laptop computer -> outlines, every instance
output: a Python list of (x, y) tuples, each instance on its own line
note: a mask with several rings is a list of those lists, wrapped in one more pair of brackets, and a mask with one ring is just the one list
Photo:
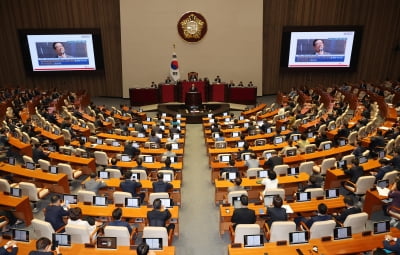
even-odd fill
[(316, 149), (316, 147), (312, 146), (308, 147), (306, 149), (306, 154), (314, 153)]
[(286, 130), (286, 126), (281, 126), (281, 131), (285, 131)]
[(172, 208), (173, 206), (173, 200), (170, 198), (160, 198), (161, 202), (161, 203), (164, 207), (165, 208)]
[(240, 133), (238, 132), (232, 132), (232, 137), (239, 137), (240, 135)]
[(26, 162), (25, 165), (26, 169), (33, 170), (37, 169), (36, 168), (36, 164), (33, 162)]
[(249, 123), (247, 122), (246, 122), (243, 124), (244, 128), (248, 128), (249, 127)]
[(268, 134), (272, 132), (272, 129), (271, 128), (267, 128), (266, 133)]
[(386, 151), (382, 150), (377, 152), (379, 160), (380, 159), (385, 157), (385, 152)]
[(240, 196), (236, 196), (232, 197), (231, 205), (235, 206), (233, 207), (236, 208), (241, 208), (242, 206), (240, 199)]
[(130, 162), (131, 160), (131, 156), (126, 154), (122, 154), (121, 157), (121, 161), (124, 162)]
[(390, 221), (382, 221), (378, 222), (374, 222), (373, 225), (373, 232), (374, 234), (378, 234), (390, 232)]
[(116, 249), (117, 247), (117, 237), (110, 237), (98, 236), (97, 239), (97, 248), (102, 249)]
[(119, 145), (121, 144), (117, 141), (112, 141), (112, 146), (117, 147), (121, 146)]
[(209, 123), (215, 123), (215, 120), (213, 119), (209, 119)]
[(378, 182), (377, 180), (377, 184), (376, 186), (383, 189), (386, 188), (390, 187), (389, 186), (389, 180), (379, 180)]
[(300, 139), (300, 135), (298, 134), (294, 135), (292, 135), (291, 138), (293, 141), (298, 141)]
[(145, 137), (145, 133), (138, 133), (137, 136), (139, 138), (144, 138)]
[(71, 246), (71, 235), (67, 234), (57, 233), (52, 233), (52, 242), (56, 244), (58, 244), (58, 246)]
[(144, 242), (148, 245), (150, 250), (161, 250), (163, 249), (163, 245), (162, 238), (143, 238), (143, 242)]
[(161, 139), (163, 138), (163, 135), (160, 133), (156, 133), (156, 136)]
[(16, 241), (25, 242), (29, 242), (29, 231), (27, 230), (15, 229), (11, 229), (12, 233), (12, 239)]
[(348, 227), (340, 227), (334, 228), (334, 240), (338, 240), (351, 238), (352, 236), (351, 228), (350, 226)]
[(268, 159), (272, 156), (272, 153), (268, 152), (269, 153), (265, 153), (265, 158)]
[(362, 164), (368, 162), (368, 158), (365, 156), (361, 156), (357, 159), (359, 159), (359, 164)]
[(134, 208), (140, 208), (140, 198), (138, 197), (134, 197), (132, 198), (125, 198), (125, 207)]
[(96, 206), (107, 206), (107, 199), (106, 197), (98, 196), (93, 196), (93, 205)]
[(211, 119), (213, 116), (213, 115), (214, 114), (210, 113), (206, 115), (208, 116), (207, 117)]
[(241, 115), (240, 117), (239, 115), (239, 120), (244, 120), (245, 118), (245, 116)]
[(181, 118), (181, 114), (176, 114), (176, 119), (180, 119)]
[(179, 144), (177, 143), (171, 143), (171, 146), (172, 150), (178, 150), (179, 148)]
[(175, 163), (178, 162), (178, 157), (176, 156), (174, 157), (167, 157), (170, 159), (171, 163)]
[(10, 190), (10, 195), (16, 197), (21, 197), (22, 195), (22, 190), (19, 188), (11, 187)]
[(287, 170), (287, 175), (291, 176), (292, 175), (298, 175), (299, 173), (299, 167), (289, 167)]
[(228, 112), (223, 112), (223, 116), (228, 116)]
[(268, 176), (268, 170), (259, 170), (261, 171), (257, 171), (257, 177), (260, 178), (267, 178)]
[(55, 152), (56, 151), (56, 147), (52, 145), (49, 145), (47, 148), (47, 150), (51, 152)]
[(275, 195), (264, 195), (264, 205), (267, 207), (269, 207), (273, 205), (273, 197), (274, 199)]
[(77, 195), (71, 194), (63, 194), (63, 200), (65, 204), (77, 204)]
[(289, 232), (289, 244), (299, 244), (308, 243), (308, 232), (306, 231), (297, 231), (295, 232)]
[(250, 159), (251, 157), (251, 155), (249, 154), (244, 154), (243, 157), (244, 160), (246, 161)]
[(301, 202), (310, 201), (311, 199), (311, 192), (297, 192), (296, 195), (296, 200), (297, 202)]
[(180, 139), (180, 134), (176, 133), (173, 134), (173, 139)]
[(344, 139), (339, 139), (338, 141), (338, 145), (341, 146), (345, 146), (346, 144), (346, 140)]
[(314, 136), (314, 132), (308, 132), (307, 134), (307, 138), (313, 138)]
[(153, 163), (154, 161), (154, 160), (153, 156), (144, 156), (143, 162), (146, 163)]
[(264, 246), (264, 239), (262, 235), (244, 235), (244, 246), (245, 248), (250, 247), (260, 247)]
[(325, 192), (325, 197), (326, 199), (337, 198), (339, 197), (339, 188), (335, 188), (337, 189), (326, 189)]
[(98, 173), (98, 177), (102, 179), (109, 179), (110, 177), (110, 172), (104, 171), (99, 171)]
[(54, 174), (58, 174), (59, 170), (58, 166), (49, 166), (48, 172)]

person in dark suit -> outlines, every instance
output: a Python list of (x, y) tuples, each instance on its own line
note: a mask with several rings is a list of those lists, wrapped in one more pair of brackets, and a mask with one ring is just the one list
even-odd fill
[(394, 153), (393, 157), (389, 162), (393, 167), (394, 169), (399, 170), (400, 170), (400, 147), (394, 149)]
[[(51, 247), (52, 241), (46, 237), (40, 237), (36, 242), (36, 250), (32, 251), (29, 252), (29, 255), (53, 255), (54, 253), (55, 252), (51, 251)], [(55, 246), (55, 251), (57, 255), (61, 255), (59, 248), (59, 246)]]
[(149, 224), (149, 226), (153, 226), (166, 227), (168, 232), (168, 234), (171, 229), (173, 230), (175, 228), (175, 224), (171, 223), (167, 226), (166, 223), (171, 217), (171, 212), (167, 209), (163, 210), (161, 200), (156, 198), (153, 202), (153, 210), (147, 212), (147, 217)]
[(233, 213), (232, 218), (231, 220), (233, 224), (233, 228), (235, 229), (238, 224), (253, 224), (256, 222), (256, 218), (255, 211), (251, 209), (247, 208), (248, 204), (248, 198), (245, 194), (240, 197), (241, 205), (242, 203), (242, 208), (236, 208)]
[(295, 222), (299, 224), (301, 221), (305, 223), (308, 228), (311, 228), (314, 222), (330, 220), (332, 219), (332, 216), (328, 215), (327, 216), (328, 208), (325, 203), (320, 203), (318, 206), (318, 213), (316, 216), (312, 216), (312, 217), (308, 219), (306, 218), (301, 218), (299, 222), (297, 219), (299, 218), (295, 219)]
[(370, 142), (369, 148), (370, 150), (373, 154), (377, 152), (376, 151), (380, 150), (381, 147), (382, 149), (385, 145), (385, 141), (384, 138), (382, 134), (382, 131), (378, 129), (376, 135), (376, 136), (371, 137)]
[(237, 167), (235, 167), (235, 160), (233, 159), (232, 158), (229, 162), (229, 166), (224, 168), (221, 168), (220, 171), (220, 175), (221, 177), (224, 172), (229, 173), (234, 173), (232, 172), (236, 173), (236, 176), (239, 176), (239, 171)]
[(394, 170), (393, 166), (389, 164), (389, 160), (385, 159), (386, 158), (381, 158), (379, 161), (379, 162), (381, 165), (377, 172), (369, 172), (376, 177), (376, 181), (378, 181), (382, 179), (385, 174)]
[(239, 151), (237, 158), (237, 159), (241, 159), (242, 154), (245, 153), (250, 153), (254, 152), (251, 148), (250, 150), (250, 145), (248, 141), (245, 141), (243, 145), (243, 149)]
[(140, 197), (140, 201), (142, 204), (145, 196), (145, 194), (143, 193), (137, 192), (137, 188), (138, 189), (142, 187), (142, 185), (141, 183), (134, 180), (131, 180), (132, 172), (130, 171), (126, 171), (124, 175), (125, 179), (124, 181), (120, 182), (120, 187), (123, 192), (128, 192), (132, 194), (132, 197)]
[[(62, 202), (60, 196), (56, 194), (52, 196), (50, 200), (50, 204), (46, 207), (45, 212), (45, 221), (49, 222), (52, 226), (55, 231), (66, 225), (63, 218), (69, 215), (69, 211), (65, 209), (62, 205)], [(69, 206), (66, 207), (69, 208)]]
[(143, 161), (143, 160), (142, 158), (138, 158), (135, 160), (137, 164), (136, 168), (135, 166), (134, 169), (145, 170), (145, 171), (147, 170), (145, 166), (142, 165)]
[(345, 196), (343, 200), (346, 208), (339, 214), (337, 215), (334, 214), (334, 216), (337, 222), (338, 222), (337, 226), (341, 226), (340, 225), (339, 223), (343, 223), (347, 217), (349, 215), (359, 213), (361, 212), (361, 209), (357, 207), (354, 206), (354, 201), (353, 197), (349, 196)]
[(54, 42), (52, 46), (56, 53), (55, 58), (73, 58), (73, 56), (67, 55), (65, 52), (65, 48), (62, 42)]
[(356, 146), (356, 147), (352, 153), (355, 157), (359, 157), (363, 155), (361, 154), (366, 151), (366, 148), (362, 146), (362, 142), (358, 140), (357, 139), (354, 146)]
[(90, 172), (90, 180), (86, 182), (85, 181), (84, 187), (85, 185), (85, 190), (92, 191), (93, 191), (98, 195), (99, 190), (102, 188), (107, 186), (107, 185), (102, 179), (98, 179), (97, 176), (96, 172), (92, 172), (91, 174)]
[(277, 195), (273, 197), (273, 207), (267, 207), (267, 223), (270, 228), (272, 224), (275, 221), (286, 221), (288, 220), (288, 216), (285, 208), (282, 208), (283, 201), (281, 197), (278, 195)]
[(127, 228), (131, 235), (132, 229), (128, 222), (124, 221), (121, 220), (122, 214), (122, 210), (120, 207), (113, 209), (112, 215), (113, 221), (109, 222), (108, 225), (109, 226), (122, 226)]
[(391, 251), (396, 254), (400, 254), (400, 238), (397, 238), (390, 235), (385, 235), (385, 239), (383, 242), (384, 249), (390, 250)]
[(35, 163), (38, 163), (38, 160), (41, 159), (45, 160), (49, 160), (49, 158), (48, 153), (45, 153), (41, 144), (39, 143), (38, 143), (34, 145), (33, 154), (32, 158)]
[(111, 158), (110, 162), (111, 164), (111, 166), (107, 167), (107, 168), (119, 170), (122, 172), (122, 169), (121, 168), (117, 166), (117, 159), (118, 158), (115, 157)]
[(171, 170), (175, 171), (175, 170), (172, 166), (171, 168), (171, 163), (172, 163), (170, 158), (168, 157), (167, 157), (164, 162), (165, 166), (160, 169), (161, 170)]
[(271, 156), (264, 164), (264, 168), (267, 169), (273, 170), (275, 166), (284, 164), (283, 163), (283, 158), (277, 155), (279, 154), (275, 151), (273, 151)]
[(195, 85), (196, 84), (192, 84), (190, 90), (188, 91), (193, 92), (197, 92), (198, 91)]
[(356, 183), (358, 179), (358, 178), (362, 176), (364, 172), (364, 170), (362, 166), (359, 166), (359, 160), (360, 159), (356, 158), (352, 160), (352, 167), (349, 169), (344, 170), (345, 173), (350, 176), (350, 180), (352, 183)]
[[(14, 241), (9, 241), (4, 245), (0, 247), (0, 255), (16, 255), (18, 253), (18, 249), (16, 241), (12, 240)], [(12, 248), (11, 252), (8, 251), (9, 247), (13, 247)]]
[(131, 141), (127, 141), (124, 146), (124, 149), (123, 154), (125, 154), (130, 155), (132, 159), (135, 159), (140, 153), (140, 149), (137, 148), (132, 146), (133, 142)]
[(157, 181), (152, 183), (153, 191), (154, 192), (166, 192), (171, 189), (173, 188), (173, 186), (172, 184), (168, 182), (164, 182), (163, 179), (163, 173), (157, 173)]

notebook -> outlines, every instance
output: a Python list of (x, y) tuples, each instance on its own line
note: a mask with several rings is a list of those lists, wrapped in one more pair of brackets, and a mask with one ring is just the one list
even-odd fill
[(12, 239), (16, 241), (27, 242), (29, 242), (29, 232), (28, 230), (12, 229), (11, 228), (12, 234)]
[(36, 164), (33, 162), (26, 162), (25, 166), (27, 170), (28, 169), (31, 170), (35, 170), (36, 168)]
[(116, 249), (117, 247), (117, 238), (115, 237), (110, 237), (98, 236), (97, 239), (97, 248), (102, 249)]
[(58, 244), (58, 246), (71, 246), (71, 235), (68, 234), (54, 233), (52, 235), (52, 242)]
[(301, 202), (310, 201), (311, 199), (311, 192), (297, 192), (296, 195), (296, 200), (297, 202)]
[(106, 171), (99, 171), (98, 173), (98, 177), (102, 179), (109, 179), (110, 177), (110, 173)]
[(351, 227), (339, 227), (334, 229), (334, 240), (338, 240), (352, 238)]
[(287, 175), (298, 175), (299, 173), (299, 167), (289, 167), (287, 170)]
[(294, 232), (290, 232), (289, 235), (289, 244), (299, 244), (308, 243), (308, 232), (306, 231), (298, 231)]
[(173, 202), (171, 198), (160, 198), (161, 202), (161, 203), (164, 207), (165, 208), (172, 208), (173, 206)]
[(96, 206), (107, 206), (107, 199), (106, 197), (98, 196), (93, 196), (93, 205)]
[(383, 233), (390, 232), (390, 221), (381, 221), (379, 222), (374, 222), (373, 225), (373, 233), (375, 234), (379, 234)]
[(264, 246), (264, 240), (262, 235), (244, 235), (244, 247), (259, 247)]
[(325, 192), (325, 197), (326, 199), (337, 198), (339, 197), (339, 188), (335, 189), (326, 189)]
[(21, 197), (22, 195), (22, 190), (19, 188), (11, 187), (10, 190), (10, 195), (16, 197)]
[(140, 199), (139, 197), (136, 197), (132, 198), (125, 198), (125, 207), (134, 208), (139, 208), (140, 206)]
[(58, 166), (49, 166), (49, 172), (53, 174), (58, 174)]
[(162, 250), (163, 248), (162, 238), (143, 238), (143, 242), (144, 242), (148, 245), (150, 250)]

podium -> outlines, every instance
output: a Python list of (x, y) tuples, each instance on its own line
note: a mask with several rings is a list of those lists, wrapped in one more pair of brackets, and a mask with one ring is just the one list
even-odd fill
[(185, 102), (186, 106), (192, 108), (194, 107), (198, 107), (202, 105), (202, 101), (201, 94), (198, 92), (190, 92), (190, 91), (186, 93), (186, 98)]

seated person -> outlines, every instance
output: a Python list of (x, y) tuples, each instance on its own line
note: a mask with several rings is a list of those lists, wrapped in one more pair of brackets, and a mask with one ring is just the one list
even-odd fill
[(145, 243), (142, 243), (137, 246), (136, 251), (137, 255), (156, 255), (156, 253), (154, 251), (150, 250), (149, 245)]
[(168, 182), (164, 182), (163, 177), (163, 173), (157, 173), (157, 181), (152, 183), (153, 191), (154, 192), (169, 192), (167, 191), (173, 188), (173, 186), (172, 184)]
[(224, 133), (221, 131), (220, 130), (219, 135), (215, 140), (216, 141), (225, 141)]
[(62, 227), (65, 226), (64, 217), (68, 216), (69, 215), (69, 211), (63, 208), (63, 204), (59, 195), (58, 196), (57, 194), (52, 196), (50, 200), (50, 204), (46, 207), (45, 214), (45, 221), (49, 222), (52, 226), (55, 231), (56, 231)]
[(267, 169), (273, 170), (275, 166), (284, 164), (283, 159), (281, 156), (280, 157), (276, 151), (273, 151), (271, 157), (267, 160), (264, 163), (264, 168)]
[(273, 170), (269, 170), (268, 173), (268, 177), (263, 179), (261, 182), (261, 184), (265, 185), (265, 188), (263, 192), (263, 195), (265, 195), (267, 190), (270, 189), (274, 188), (278, 188), (278, 182), (277, 175)]
[(231, 159), (229, 162), (229, 166), (224, 168), (221, 168), (220, 170), (220, 174), (221, 178), (224, 172), (228, 173), (231, 172), (235, 172), (237, 177), (238, 176), (240, 175), (239, 171), (237, 167), (235, 167), (235, 160)]
[(124, 221), (121, 220), (122, 216), (122, 210), (120, 207), (113, 209), (112, 215), (113, 221), (109, 222), (108, 225), (109, 226), (122, 226), (127, 228), (130, 234), (132, 233), (132, 229), (128, 222)]
[(312, 175), (309, 177), (308, 184), (301, 189), (299, 190), (303, 192), (307, 189), (310, 188), (321, 188), (322, 183), (323, 181), (323, 177), (319, 175)]
[(171, 170), (175, 171), (175, 170), (172, 166), (171, 168), (171, 163), (172, 163), (170, 158), (168, 157), (167, 157), (164, 162), (165, 166), (159, 169), (162, 170)]
[(311, 143), (308, 140), (306, 135), (304, 134), (302, 134), (299, 141), (297, 143), (298, 150), (300, 153), (304, 153), (305, 152), (305, 148), (307, 144), (308, 145)]
[[(357, 207), (354, 206), (354, 200), (352, 196), (345, 196), (343, 200), (346, 208), (339, 214), (334, 213), (333, 215), (338, 223), (342, 223), (344, 222), (348, 215), (359, 213), (361, 212), (361, 209)], [(341, 226), (338, 224), (337, 224), (337, 226)]]
[[(52, 241), (46, 237), (40, 237), (36, 242), (36, 249), (35, 251), (31, 251), (30, 250), (29, 255), (52, 255), (55, 253), (51, 250), (52, 242)], [(57, 255), (61, 255), (61, 253), (59, 249), (59, 246), (55, 246), (55, 251)]]
[(233, 224), (233, 228), (235, 229), (238, 224), (253, 224), (256, 222), (256, 218), (255, 211), (251, 209), (247, 208), (248, 204), (248, 197), (245, 195), (241, 195), (240, 199), (242, 206), (242, 208), (236, 208), (233, 213), (232, 218), (231, 220)]
[(168, 234), (170, 230), (175, 228), (175, 224), (171, 223), (167, 226), (166, 223), (171, 217), (171, 214), (168, 208), (164, 210), (160, 199), (155, 199), (153, 202), (153, 210), (147, 212), (147, 218), (149, 225), (149, 226), (153, 226), (166, 227), (168, 232)]
[(232, 186), (228, 187), (228, 193), (234, 191), (246, 190), (245, 189), (242, 185), (241, 187), (242, 179), (240, 177), (236, 177), (236, 179), (234, 181), (234, 186)]
[(121, 168), (117, 166), (117, 162), (118, 162), (116, 157), (113, 157), (113, 159), (112, 157), (110, 161), (111, 165), (112, 166), (107, 167), (107, 168), (119, 170), (122, 172), (122, 169)]
[(400, 170), (400, 147), (398, 147), (394, 149), (394, 151), (393, 158), (389, 161), (391, 165), (392, 165), (394, 169), (399, 170)]
[(354, 146), (357, 147), (353, 150), (352, 154), (356, 157), (359, 157), (363, 155), (361, 154), (367, 150), (366, 148), (362, 146), (362, 142), (358, 140), (356, 140)]
[(137, 164), (136, 168), (135, 166), (134, 169), (143, 170), (147, 171), (145, 170), (147, 170), (145, 166), (141, 165), (143, 164), (143, 159), (139, 157), (135, 160)]
[[(390, 235), (385, 235), (385, 238), (383, 242), (384, 249), (388, 250), (393, 252), (393, 254), (400, 254), (400, 238), (397, 238)], [(384, 251), (383, 255), (384, 254), (389, 254)], [(381, 254), (380, 252), (379, 254)]]
[(107, 186), (107, 184), (100, 178), (98, 178), (96, 172), (91, 172), (90, 175), (90, 179), (84, 183), (85, 189), (85, 190), (90, 191), (92, 191), (96, 193), (96, 195), (100, 194), (98, 193), (100, 189)]
[(266, 208), (267, 214), (267, 223), (270, 228), (272, 224), (275, 221), (286, 221), (288, 220), (288, 216), (285, 208), (282, 208), (283, 200), (279, 195), (277, 195), (273, 197), (273, 207), (268, 207)]
[(322, 221), (331, 220), (332, 218), (332, 216), (328, 215), (327, 216), (328, 208), (325, 203), (320, 203), (318, 206), (318, 214), (309, 218), (302, 217), (298, 218), (295, 218), (295, 221), (298, 226), (301, 223), (299, 222), (304, 222), (309, 229), (310, 229), (313, 223), (318, 221)]
[(90, 217), (87, 217), (86, 220), (83, 220), (82, 217), (82, 212), (81, 208), (77, 207), (76, 207), (69, 209), (69, 217), (67, 225), (78, 225), (86, 227), (88, 229), (89, 233), (93, 233), (93, 232), (96, 228), (96, 223), (94, 219)]
[(131, 193), (132, 197), (139, 197), (140, 199), (140, 201), (142, 204), (145, 196), (145, 193), (139, 192), (136, 191), (142, 187), (142, 184), (139, 182), (133, 179), (134, 180), (131, 179), (132, 173), (131, 171), (126, 171), (124, 175), (125, 179), (125, 180), (120, 182), (120, 188), (123, 192), (127, 192)]
[(161, 140), (157, 135), (156, 137), (156, 133), (153, 129), (150, 134), (149, 141), (149, 142), (153, 142), (159, 145), (161, 144)]
[(167, 157), (176, 157), (176, 153), (172, 151), (172, 144), (168, 143), (167, 145), (166, 143), (166, 150), (168, 151), (166, 151), (162, 154), (162, 158)]
[(376, 177), (376, 181), (378, 181), (382, 179), (386, 173), (390, 172), (394, 170), (393, 166), (389, 164), (389, 160), (385, 159), (386, 158), (381, 158), (379, 161), (379, 162), (381, 165), (377, 172), (373, 171), (369, 172)]
[(352, 167), (349, 169), (344, 170), (345, 173), (350, 176), (350, 181), (355, 184), (357, 181), (359, 177), (363, 176), (364, 172), (364, 170), (362, 166), (359, 166), (359, 160), (360, 159), (356, 158), (352, 160)]
[(237, 159), (241, 159), (241, 155), (244, 153), (254, 152), (251, 148), (250, 150), (250, 145), (246, 140), (245, 143), (243, 145), (243, 149), (239, 151), (237, 158)]
[(125, 145), (124, 146), (124, 150), (122, 154), (126, 154), (130, 156), (131, 156), (132, 159), (135, 159), (140, 153), (140, 149), (137, 148), (131, 145), (134, 143), (131, 141), (126, 141)]
[[(294, 147), (293, 142), (293, 140), (292, 139), (288, 139), (287, 141), (288, 143), (289, 144), (282, 148), (282, 149), (279, 153), (278, 155), (281, 156), (286, 156), (287, 150), (292, 149)], [(297, 150), (296, 153), (297, 155)]]
[(246, 159), (245, 166), (249, 167), (248, 168), (248, 169), (253, 168), (258, 168), (259, 166), (259, 159), (258, 159), (256, 154), (254, 152), (250, 154), (250, 157), (247, 161)]

